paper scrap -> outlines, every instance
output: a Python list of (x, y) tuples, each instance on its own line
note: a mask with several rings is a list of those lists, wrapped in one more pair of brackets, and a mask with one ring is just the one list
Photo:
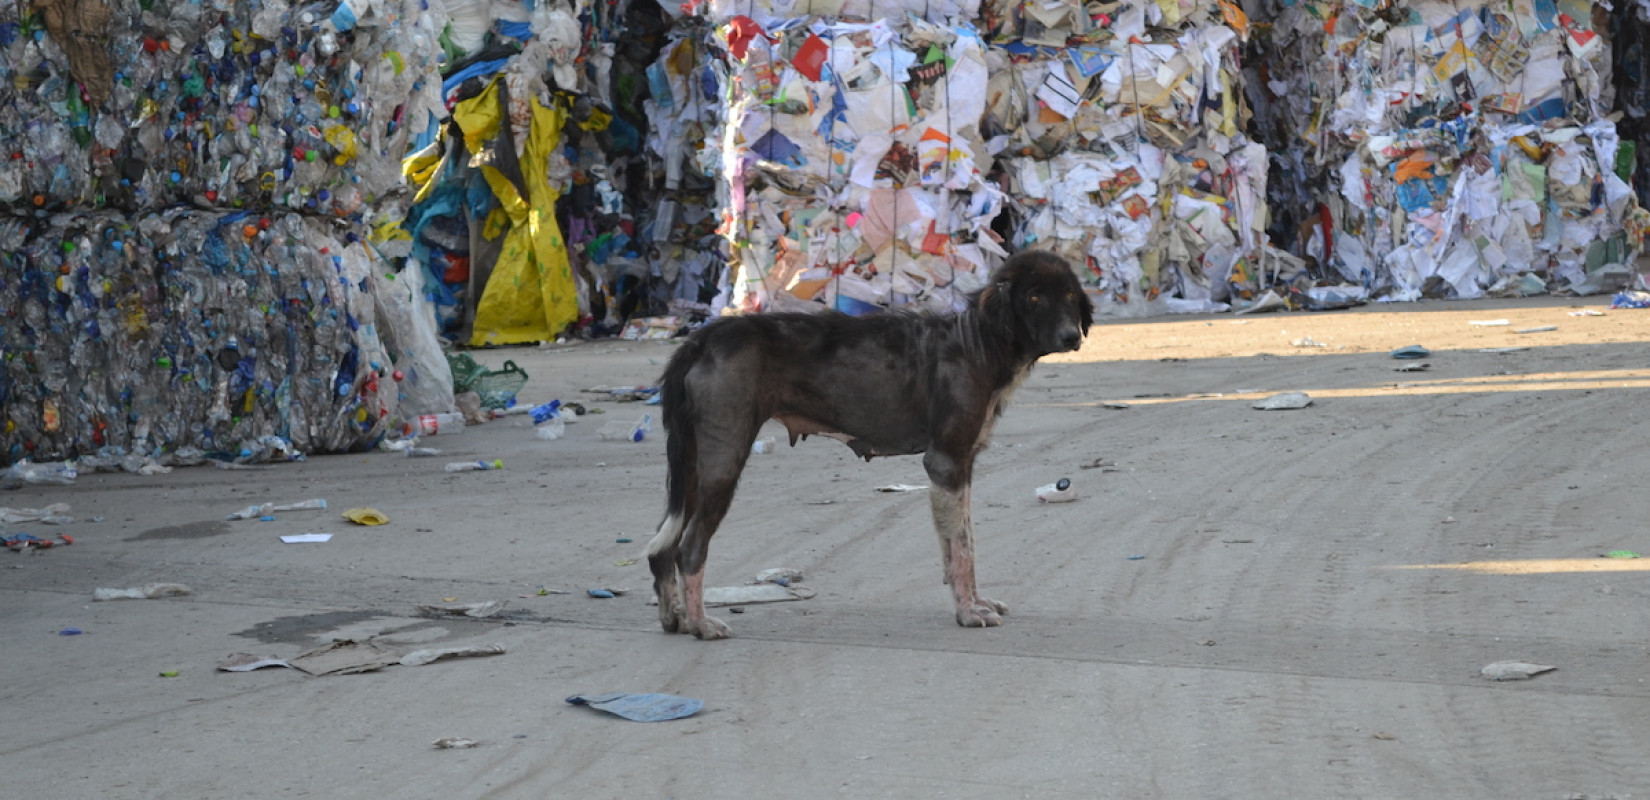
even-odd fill
[(333, 535), (329, 533), (304, 533), (306, 534), (284, 535), (280, 537), (283, 542), (290, 543), (327, 542)]

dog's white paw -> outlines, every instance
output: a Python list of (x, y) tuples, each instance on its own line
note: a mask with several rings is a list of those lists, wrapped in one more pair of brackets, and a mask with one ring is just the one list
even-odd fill
[(690, 620), (684, 620), (684, 631), (692, 633), (700, 639), (707, 640), (725, 639), (731, 637), (731, 628), (719, 619), (707, 616), (702, 618), (695, 624)]
[(991, 611), (999, 615), (1007, 615), (1009, 612), (1009, 608), (1006, 603), (983, 597), (976, 597), (975, 601), (978, 606), (982, 606)]
[(966, 608), (959, 608), (956, 617), (958, 624), (964, 627), (995, 627), (1003, 625), (1003, 621), (999, 612), (990, 606), (982, 604), (977, 604)]

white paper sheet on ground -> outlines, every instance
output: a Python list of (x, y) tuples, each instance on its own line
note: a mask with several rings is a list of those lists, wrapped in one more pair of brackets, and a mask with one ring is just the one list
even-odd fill
[(802, 586), (781, 586), (771, 583), (763, 583), (758, 585), (722, 587), (708, 587), (704, 589), (704, 604), (711, 607), (792, 601), (809, 599), (815, 596), (815, 590)]
[(304, 533), (306, 534), (288, 535), (283, 535), (279, 538), (285, 543), (299, 543), (326, 542), (330, 540), (333, 535), (329, 533)]

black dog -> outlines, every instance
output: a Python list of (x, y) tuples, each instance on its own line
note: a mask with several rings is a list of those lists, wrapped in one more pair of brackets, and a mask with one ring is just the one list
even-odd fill
[(976, 595), (970, 489), (973, 463), (1015, 388), (1042, 355), (1078, 349), (1090, 326), (1093, 307), (1067, 262), (1051, 253), (1028, 252), (1012, 256), (960, 314), (943, 316), (895, 312), (856, 317), (839, 314), (772, 313), (716, 320), (690, 336), (669, 361), (661, 381), (663, 423), (668, 433), (667, 515), (648, 549), (663, 629), (713, 639), (730, 636), (729, 627), (703, 612), (703, 579), (709, 542), (728, 510), (753, 443), (766, 419), (777, 419), (788, 429), (792, 443), (813, 433), (842, 439), (862, 458), (924, 453), (923, 463), (932, 483), (932, 512), (960, 626), (1000, 626), (1006, 605)]

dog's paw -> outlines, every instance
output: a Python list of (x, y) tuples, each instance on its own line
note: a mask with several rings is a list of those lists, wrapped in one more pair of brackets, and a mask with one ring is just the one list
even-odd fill
[(661, 604), (659, 618), (662, 629), (667, 633), (687, 632), (680, 613), (676, 609), (667, 607)]
[(702, 618), (695, 624), (691, 621), (684, 620), (684, 630), (692, 633), (701, 640), (708, 640), (725, 639), (731, 637), (731, 628), (719, 619), (707, 616)]
[(959, 608), (956, 617), (958, 624), (964, 627), (995, 627), (1003, 625), (1003, 621), (999, 612), (987, 605), (979, 604), (966, 608)]
[(1008, 605), (999, 601), (983, 597), (975, 597), (976, 606), (981, 606), (999, 615), (1006, 615), (1010, 612)]

